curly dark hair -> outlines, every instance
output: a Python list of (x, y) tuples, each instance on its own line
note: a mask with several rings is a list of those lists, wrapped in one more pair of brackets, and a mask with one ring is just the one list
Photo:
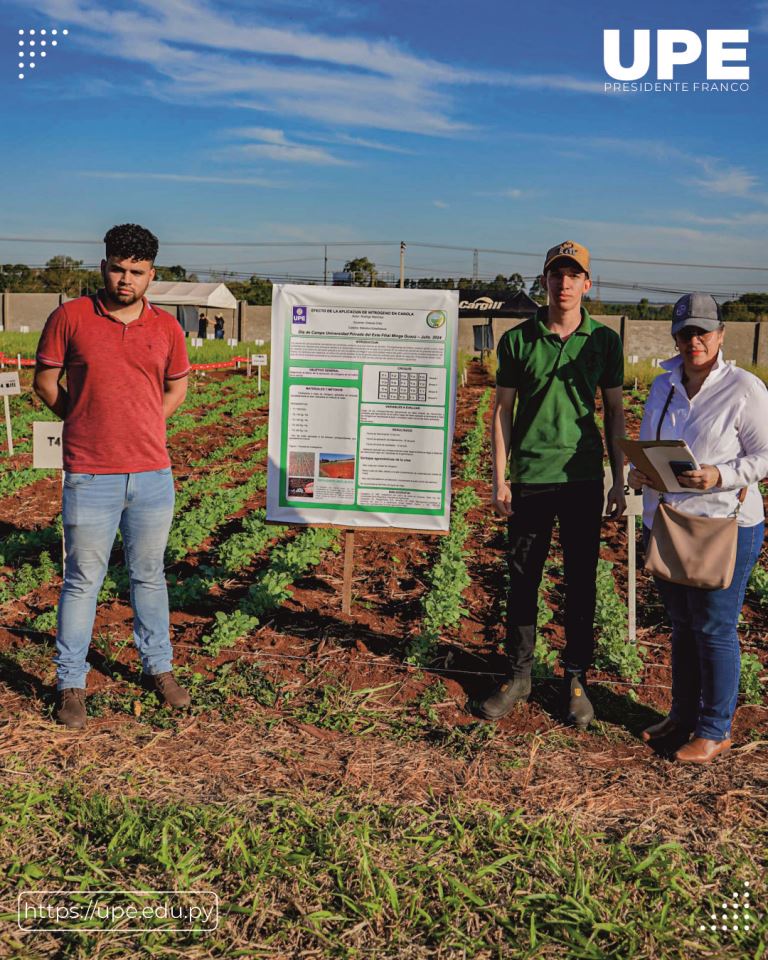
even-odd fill
[(106, 257), (115, 256), (121, 259), (144, 260), (154, 261), (158, 252), (158, 240), (149, 230), (137, 224), (128, 223), (114, 226), (106, 233), (104, 240), (106, 247)]

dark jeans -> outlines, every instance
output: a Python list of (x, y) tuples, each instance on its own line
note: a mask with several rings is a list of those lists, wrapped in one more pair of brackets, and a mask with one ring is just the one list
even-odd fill
[(531, 673), (535, 642), (538, 596), (544, 565), (549, 552), (554, 522), (558, 519), (564, 563), (566, 644), (563, 659), (566, 669), (585, 670), (591, 665), (594, 647), (594, 620), (596, 589), (596, 574), (604, 499), (603, 480), (599, 479), (548, 485), (512, 485), (512, 514), (508, 526), (509, 591), (507, 601), (507, 648), (512, 677), (528, 677)]
[[(729, 737), (738, 694), (740, 674), (740, 652), (737, 631), (737, 624), (750, 574), (759, 556), (765, 531), (764, 523), (748, 527), (739, 527), (736, 563), (732, 583), (728, 588), (711, 590), (681, 585), (654, 578), (672, 627), (672, 704), (670, 715), (682, 727), (695, 732), (695, 736), (720, 741)], [(643, 526), (644, 545), (648, 542), (650, 530)]]

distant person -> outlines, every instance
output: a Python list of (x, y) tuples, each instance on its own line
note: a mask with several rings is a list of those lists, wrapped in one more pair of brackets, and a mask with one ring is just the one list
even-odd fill
[[(174, 486), (166, 444), (165, 421), (185, 399), (189, 367), (183, 331), (173, 316), (151, 305), (144, 295), (155, 274), (153, 264), (159, 247), (155, 235), (133, 223), (110, 228), (105, 237), (106, 257), (100, 262), (104, 288), (95, 295), (81, 297), (59, 306), (48, 318), (38, 345), (34, 390), (63, 423), (64, 482), (62, 508), (66, 554), (65, 575), (59, 604), (55, 662), (57, 666), (57, 721), (72, 729), (84, 727), (87, 660), (97, 601), (117, 530), (122, 533), (134, 615), (134, 639), (148, 680), (171, 707), (188, 707), (191, 697), (173, 678), (164, 554), (174, 509)], [(66, 373), (66, 390), (59, 382)]]
[[(679, 355), (662, 363), (665, 372), (654, 380), (649, 393), (640, 430), (640, 439), (684, 439), (700, 467), (680, 473), (679, 484), (691, 492), (664, 494), (664, 499), (678, 512), (704, 517), (727, 517), (737, 511), (738, 536), (735, 569), (729, 588), (706, 589), (654, 578), (671, 624), (672, 700), (669, 716), (643, 731), (643, 740), (676, 742), (676, 760), (689, 763), (707, 763), (730, 748), (732, 722), (738, 695), (741, 662), (737, 626), (749, 577), (761, 550), (765, 533), (763, 500), (757, 482), (768, 475), (768, 390), (758, 377), (723, 360), (724, 328), (719, 306), (709, 293), (689, 293), (679, 299), (674, 309), (671, 331)], [(649, 477), (633, 467), (628, 478), (631, 487), (644, 490), (643, 534), (647, 546), (660, 498)]]
[(214, 335), (216, 340), (224, 339), (224, 327), (225, 323), (223, 315), (217, 314), (214, 319)]
[(490, 720), (499, 719), (530, 694), (540, 582), (556, 519), (564, 558), (566, 647), (563, 654), (564, 680), (561, 706), (564, 720), (584, 729), (595, 714), (587, 694), (586, 676), (593, 659), (596, 575), (604, 501), (603, 444), (594, 418), (596, 390), (602, 393), (606, 443), (614, 479), (606, 501), (612, 517), (624, 512), (623, 455), (615, 440), (624, 435), (622, 346), (618, 333), (592, 319), (581, 301), (591, 287), (589, 251), (569, 240), (547, 251), (542, 279), (548, 293), (548, 306), (540, 307), (536, 315), (503, 335), (498, 344), (497, 390), (492, 422), (493, 502), (497, 512), (508, 519), (509, 587), (507, 601), (506, 649), (509, 661), (507, 678), (480, 705), (481, 715)]
[(208, 317), (202, 310), (199, 314), (198, 323), (198, 338), (207, 339)]

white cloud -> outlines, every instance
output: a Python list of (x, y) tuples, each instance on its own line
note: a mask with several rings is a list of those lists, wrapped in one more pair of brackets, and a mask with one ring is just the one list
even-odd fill
[(109, 179), (119, 180), (130, 179), (196, 183), (205, 183), (231, 185), (247, 185), (268, 188), (278, 188), (288, 185), (264, 178), (252, 177), (205, 176), (188, 174), (132, 171), (125, 172), (111, 171), (78, 171), (78, 175), (86, 178)]
[(757, 176), (740, 167), (724, 166), (718, 162), (704, 160), (698, 163), (706, 175), (702, 178), (694, 178), (688, 181), (692, 186), (699, 188), (705, 192), (729, 196), (758, 199), (755, 195), (755, 188), (760, 184)]
[(672, 211), (664, 214), (670, 218), (676, 218), (682, 221), (707, 226), (722, 226), (737, 229), (768, 226), (768, 212), (753, 212), (728, 216), (712, 216), (702, 215), (689, 211)]
[(410, 155), (415, 155), (415, 151), (402, 147), (358, 137), (354, 137), (346, 134), (341, 134), (336, 138), (336, 142), (352, 146), (356, 146), (377, 151), (389, 152), (397, 154)]
[(498, 84), (525, 89), (570, 91), (569, 92), (597, 94), (604, 95), (604, 84), (601, 82), (582, 79), (566, 75), (547, 74), (516, 75), (498, 75), (495, 81)]
[(649, 139), (617, 138), (597, 136), (578, 136), (516, 132), (512, 136), (517, 139), (574, 147), (596, 151), (608, 151), (628, 154), (634, 157), (642, 157), (659, 163), (676, 164), (682, 174), (686, 165), (696, 173), (681, 179), (680, 183), (709, 195), (730, 196), (768, 204), (768, 194), (759, 190), (760, 178), (743, 167), (733, 165), (721, 158), (687, 152), (665, 141)]
[(449, 204), (444, 201), (440, 200), (432, 200), (433, 204), (436, 208), (441, 209), (445, 209), (449, 208)]
[(374, 40), (358, 36), (335, 36), (298, 27), (256, 22), (256, 14), (252, 9), (237, 18), (200, 0), (138, 0), (118, 12), (98, 0), (38, 0), (36, 10), (73, 28), (71, 40), (96, 52), (144, 64), (155, 71), (156, 79), (147, 83), (147, 89), (159, 98), (188, 103), (233, 103), (286, 116), (303, 116), (325, 124), (368, 127), (439, 136), (455, 136), (471, 128), (453, 118), (454, 98), (445, 91), (460, 85), (480, 84), (543, 91), (560, 90), (578, 93), (602, 93), (602, 84), (565, 75), (528, 75), (466, 69), (405, 50), (392, 40)]
[(530, 192), (517, 188), (508, 187), (494, 191), (479, 191), (475, 192), (475, 196), (492, 197), (510, 199), (519, 199), (530, 195)]
[(247, 127), (236, 129), (230, 132), (237, 138), (246, 142), (231, 146), (220, 152), (231, 157), (244, 158), (260, 157), (284, 162), (320, 165), (347, 165), (346, 161), (335, 156), (323, 148), (290, 141), (282, 130), (263, 127)]

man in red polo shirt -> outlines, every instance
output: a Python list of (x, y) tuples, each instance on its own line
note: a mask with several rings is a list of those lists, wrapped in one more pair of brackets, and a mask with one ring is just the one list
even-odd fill
[[(133, 223), (113, 227), (105, 236), (106, 258), (101, 263), (104, 290), (63, 304), (49, 316), (38, 345), (34, 390), (47, 406), (63, 420), (64, 481), (62, 507), (66, 554), (65, 574), (58, 611), (57, 645), (57, 720), (69, 728), (81, 729), (85, 723), (86, 658), (90, 643), (97, 602), (117, 530), (121, 531), (129, 576), (135, 640), (145, 673), (170, 707), (187, 708), (191, 697), (173, 678), (164, 554), (174, 509), (174, 488), (166, 442), (165, 421), (185, 399), (189, 366), (182, 326), (169, 314), (152, 306), (143, 296), (154, 276), (158, 242), (151, 232)], [(66, 388), (60, 381), (66, 373)]]

